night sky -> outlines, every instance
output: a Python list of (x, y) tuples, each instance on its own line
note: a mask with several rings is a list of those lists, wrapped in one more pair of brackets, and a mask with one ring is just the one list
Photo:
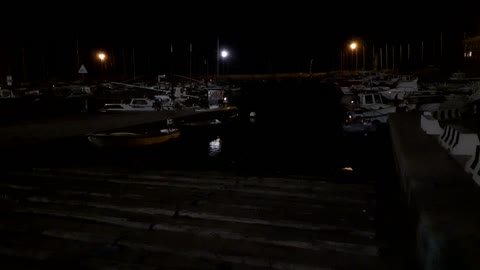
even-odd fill
[(227, 2), (223, 4), (187, 3), (176, 3), (175, 6), (160, 2), (139, 3), (129, 2), (125, 5), (78, 3), (71, 5), (46, 8), (42, 6), (42, 12), (32, 12), (36, 7), (31, 6), (29, 11), (14, 7), (2, 20), (2, 34), (0, 75), (11, 73), (31, 79), (43, 79), (47, 77), (77, 75), (77, 43), (79, 51), (78, 57), (80, 64), (85, 64), (92, 74), (101, 72), (94, 54), (100, 49), (114, 55), (107, 67), (111, 74), (121, 74), (128, 78), (133, 72), (132, 62), (135, 58), (135, 73), (140, 74), (159, 74), (171, 72), (188, 75), (190, 63), (190, 42), (192, 46), (192, 73), (201, 75), (215, 73), (217, 37), (222, 48), (227, 48), (232, 54), (220, 67), (222, 72), (236, 73), (307, 72), (313, 58), (313, 73), (338, 69), (340, 52), (352, 38), (362, 40), (368, 48), (390, 44), (411, 44), (412, 48), (423, 40), (426, 45), (438, 50), (441, 32), (445, 50), (457, 50), (463, 36), (478, 33), (478, 17), (472, 15), (473, 11), (463, 6), (452, 8), (448, 5), (437, 5), (434, 10), (411, 3), (380, 3), (365, 5), (361, 3), (351, 4), (345, 2), (323, 6), (321, 2), (303, 3), (289, 2), (285, 4), (265, 5), (243, 2)]

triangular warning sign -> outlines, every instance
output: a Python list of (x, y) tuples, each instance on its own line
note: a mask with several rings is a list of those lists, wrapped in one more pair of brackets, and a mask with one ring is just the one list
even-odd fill
[(78, 72), (80, 74), (84, 74), (88, 73), (84, 65), (81, 65), (81, 66)]

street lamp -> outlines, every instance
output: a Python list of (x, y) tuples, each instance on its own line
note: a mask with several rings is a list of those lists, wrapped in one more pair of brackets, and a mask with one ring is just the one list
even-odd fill
[(100, 60), (103, 64), (104, 59), (105, 61), (106, 55), (103, 53), (98, 53), (97, 56)]
[(357, 52), (356, 47), (357, 49), (357, 44), (356, 42), (352, 42), (351, 44), (350, 42), (350, 47), (352, 51), (352, 69), (353, 67), (353, 54), (355, 50), (355, 59), (356, 57), (355, 64), (355, 71), (357, 68), (358, 61), (357, 56)]
[(97, 53), (97, 56), (100, 61), (101, 68), (101, 72), (104, 72), (104, 62), (106, 58), (106, 54), (102, 52), (98, 52), (100, 53)]
[(224, 74), (225, 72), (225, 67), (224, 69), (225, 62), (225, 58), (227, 58), (229, 54), (230, 53), (226, 50), (222, 50), (221, 52), (222, 62), (222, 69)]

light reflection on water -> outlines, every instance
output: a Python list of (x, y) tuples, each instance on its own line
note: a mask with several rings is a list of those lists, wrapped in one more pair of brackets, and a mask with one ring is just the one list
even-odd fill
[(209, 149), (208, 153), (210, 157), (214, 157), (220, 154), (222, 150), (222, 142), (220, 138), (218, 136), (216, 139), (209, 142)]

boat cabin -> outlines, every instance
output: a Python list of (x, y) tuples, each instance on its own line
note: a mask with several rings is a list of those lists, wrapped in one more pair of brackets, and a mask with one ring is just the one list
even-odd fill
[(383, 99), (381, 94), (377, 93), (363, 93), (361, 94), (357, 94), (352, 100), (352, 104), (368, 110), (375, 110), (387, 107), (390, 107), (391, 105), (385, 103)]

